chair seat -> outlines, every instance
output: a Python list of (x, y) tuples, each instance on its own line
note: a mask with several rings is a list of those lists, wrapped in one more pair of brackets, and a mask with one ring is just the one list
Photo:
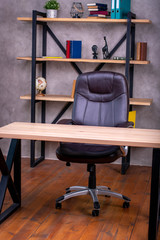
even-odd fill
[(57, 156), (60, 160), (65, 161), (81, 163), (108, 163), (114, 161), (118, 158), (122, 156), (122, 153), (119, 146), (101, 145), (92, 144), (74, 143), (60, 143), (60, 147), (57, 148), (56, 152)]

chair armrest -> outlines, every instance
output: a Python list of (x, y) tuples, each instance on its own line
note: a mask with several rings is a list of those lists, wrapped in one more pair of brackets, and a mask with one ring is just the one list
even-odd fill
[(134, 124), (133, 122), (127, 122), (120, 124), (116, 125), (116, 127), (130, 128), (132, 128)]
[(64, 119), (60, 120), (57, 124), (61, 124), (72, 125), (73, 123), (72, 119)]
[(120, 149), (122, 153), (123, 157), (127, 156), (128, 152), (128, 146), (120, 146)]

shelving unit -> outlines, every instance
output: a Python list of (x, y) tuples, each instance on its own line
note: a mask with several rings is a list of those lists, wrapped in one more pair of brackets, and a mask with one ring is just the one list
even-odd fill
[[(45, 105), (46, 101), (61, 101), (67, 103), (57, 116), (52, 123), (56, 123), (63, 114), (69, 107), (74, 101), (73, 90), (71, 96), (55, 95), (36, 96), (35, 91), (36, 68), (36, 64), (42, 64), (42, 77), (46, 78), (46, 62), (63, 62), (70, 63), (77, 73), (79, 74), (83, 73), (77, 65), (78, 62), (85, 63), (97, 63), (98, 65), (93, 71), (99, 71), (106, 64), (124, 64), (125, 68), (125, 75), (127, 79), (129, 84), (130, 98), (130, 110), (132, 109), (132, 105), (146, 106), (150, 106), (152, 103), (152, 99), (141, 99), (133, 98), (133, 85), (134, 65), (146, 65), (150, 63), (150, 61), (144, 61), (130, 60), (130, 56), (134, 60), (135, 44), (135, 24), (148, 24), (152, 22), (148, 19), (136, 19), (136, 15), (130, 12), (129, 11), (127, 19), (100, 19), (82, 18), (78, 19), (68, 18), (53, 18), (55, 19), (46, 18), (46, 14), (34, 10), (33, 13), (32, 18), (24, 17), (18, 17), (17, 19), (20, 21), (27, 21), (32, 22), (32, 56), (21, 57), (17, 57), (17, 60), (31, 61), (32, 65), (32, 73), (31, 90), (31, 94), (26, 95), (20, 97), (20, 99), (31, 100), (31, 122), (35, 122), (35, 107), (36, 103), (40, 101), (42, 102), (41, 115), (41, 122), (45, 124)], [(46, 46), (47, 40), (47, 33), (50, 35), (59, 47), (65, 56), (66, 54), (66, 50), (60, 42), (56, 36), (46, 23), (49, 22), (57, 22), (84, 23), (93, 23), (116, 24), (124, 24), (126, 28), (126, 32), (112, 50), (110, 51), (108, 59), (81, 59), (59, 58), (45, 58), (36, 56), (36, 52), (37, 24), (42, 25), (43, 29), (42, 40), (42, 56), (47, 56)], [(37, 160), (35, 160), (35, 142), (31, 140), (31, 166), (33, 167), (45, 158), (45, 144), (43, 141), (41, 144), (41, 157)], [(116, 51), (121, 45), (126, 39), (126, 60), (112, 60), (111, 58)], [(128, 159), (122, 159), (122, 173), (126, 173), (125, 172), (129, 165), (130, 160), (128, 156)]]

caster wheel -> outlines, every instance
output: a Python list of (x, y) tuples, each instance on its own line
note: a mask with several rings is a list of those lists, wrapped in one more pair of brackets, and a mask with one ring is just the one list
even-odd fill
[(71, 192), (70, 190), (67, 190), (66, 193), (67, 194)]
[(66, 188), (66, 194), (71, 192), (70, 189), (71, 188)]
[(99, 216), (99, 210), (94, 209), (92, 212), (92, 216)]
[[(99, 202), (94, 202), (94, 208), (95, 210), (99, 210), (100, 209), (100, 205)], [(93, 211), (94, 211), (94, 210), (93, 209)]]
[(123, 204), (123, 208), (129, 208), (130, 204), (129, 202), (124, 202)]
[(112, 196), (106, 195), (105, 196), (105, 197), (110, 198)]
[(61, 203), (57, 202), (55, 206), (56, 209), (61, 209), (62, 205)]

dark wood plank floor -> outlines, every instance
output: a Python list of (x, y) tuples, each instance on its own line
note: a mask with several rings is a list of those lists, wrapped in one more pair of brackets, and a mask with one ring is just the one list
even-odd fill
[[(85, 165), (76, 164), (72, 164), (71, 167), (66, 167), (64, 162), (56, 161), (50, 161), (46, 160), (33, 169), (29, 167), (29, 159), (22, 159), (22, 207), (4, 222), (0, 226), (0, 240), (49, 240), (53, 239), (58, 240), (133, 240), (147, 240), (149, 210), (150, 190), (150, 176), (151, 168), (147, 167), (131, 166), (125, 175), (120, 175), (120, 165), (116, 165), (106, 164), (97, 166), (97, 185), (105, 185), (110, 187), (114, 191), (120, 192), (132, 199), (131, 204), (129, 209), (122, 209), (122, 200), (113, 198), (106, 198), (99, 195), (99, 201), (101, 206), (100, 217), (91, 217), (93, 206), (90, 196), (82, 196), (63, 202), (61, 210), (55, 209), (55, 200), (64, 193), (65, 188), (72, 185), (87, 185), (88, 179), (88, 175)], [(5, 207), (10, 201), (8, 194), (6, 197)]]

